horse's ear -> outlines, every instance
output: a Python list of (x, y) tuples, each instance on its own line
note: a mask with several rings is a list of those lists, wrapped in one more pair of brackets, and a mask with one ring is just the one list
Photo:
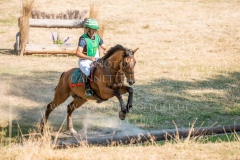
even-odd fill
[(134, 51), (133, 49), (133, 53), (135, 53), (138, 49), (137, 47)]

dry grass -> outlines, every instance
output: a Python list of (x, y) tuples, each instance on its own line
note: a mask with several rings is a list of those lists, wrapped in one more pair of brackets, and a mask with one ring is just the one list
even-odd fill
[(93, 2), (91, 0), (90, 5), (90, 7), (89, 18), (93, 18), (94, 19), (99, 20), (99, 6), (97, 6), (101, 4), (98, 2), (99, 3)]
[[(198, 118), (200, 124), (204, 121), (206, 126), (217, 122), (220, 124), (231, 124), (239, 121), (239, 72), (240, 48), (239, 29), (240, 24), (238, 20), (239, 10), (239, 5), (236, 1), (228, 2), (222, 2), (212, 1), (208, 3), (195, 1), (188, 3), (184, 1), (163, 1), (162, 3), (157, 1), (143, 1), (137, 5), (135, 1), (118, 1), (114, 2), (109, 2), (99, 8), (101, 14), (99, 18), (108, 20), (105, 30), (104, 37), (104, 43), (109, 47), (116, 44), (120, 44), (131, 49), (140, 48), (136, 54), (137, 64), (135, 69), (136, 83), (133, 87), (135, 91), (134, 96), (134, 107), (132, 111), (128, 116), (131, 122), (138, 126), (162, 128), (174, 127), (171, 123), (172, 118), (181, 127), (187, 127), (189, 121)], [(51, 101), (54, 94), (51, 89), (57, 84), (61, 72), (68, 70), (73, 67), (77, 67), (77, 59), (73, 57), (69, 58), (46, 57), (42, 58), (26, 56), (20, 62), (18, 57), (1, 54), (1, 86), (5, 88), (0, 91), (3, 97), (1, 105), (3, 116), (7, 115), (8, 111), (7, 107), (11, 105), (16, 108), (35, 108), (33, 110), (44, 106)], [(78, 4), (77, 2), (69, 3), (63, 6), (53, 1), (42, 0), (36, 2), (36, 9), (48, 12), (54, 12), (64, 11)], [(51, 35), (48, 29), (31, 28), (30, 33), (30, 43), (37, 44), (52, 44)], [(0, 47), (10, 49), (14, 42), (17, 26), (10, 26), (4, 22), (2, 25), (6, 33), (1, 35), (7, 39), (0, 39)], [(83, 32), (78, 29), (66, 30), (68, 29), (52, 29), (53, 33), (57, 31), (61, 32), (63, 37), (67, 37), (69, 34), (75, 37), (69, 41), (72, 44), (77, 44), (79, 37)], [(106, 104), (109, 107), (117, 105), (117, 100), (113, 99)], [(82, 2), (82, 9), (89, 8), (89, 2)], [(99, 108), (105, 105), (96, 105), (93, 101), (86, 104)], [(151, 126), (148, 121), (144, 121), (143, 118), (148, 119), (155, 118)], [(157, 111), (148, 112), (151, 104)], [(149, 23), (149, 29), (141, 28)], [(53, 112), (53, 116), (57, 116), (57, 109)], [(21, 116), (24, 112), (19, 115), (16, 111), (15, 116)], [(129, 3), (127, 9), (125, 3)], [(51, 7), (45, 8), (46, 4)], [(115, 110), (108, 112), (115, 113)], [(13, 3), (9, 1), (9, 6)], [(15, 79), (20, 78), (20, 82)], [(10, 54), (7, 49), (6, 53)], [(66, 4), (62, 0), (62, 4)], [(17, 13), (13, 15), (17, 17)], [(8, 13), (10, 8), (7, 8)]]
[[(208, 3), (195, 1), (188, 3), (184, 1), (163, 1), (162, 3), (155, 1), (143, 2), (136, 5), (134, 1), (129, 2), (125, 1), (117, 1), (113, 3), (109, 2), (99, 8), (101, 14), (99, 18), (108, 20), (105, 30), (104, 37), (104, 42), (109, 48), (116, 44), (120, 44), (131, 49), (140, 48), (136, 54), (137, 64), (135, 70), (135, 75), (137, 79), (134, 89), (134, 102), (135, 106), (132, 111), (128, 116), (131, 122), (138, 126), (162, 128), (175, 127), (171, 125), (171, 120), (174, 119), (180, 127), (187, 127), (189, 121), (195, 118), (199, 118), (199, 125), (204, 121), (206, 126), (217, 122), (220, 124), (231, 124), (235, 121), (239, 121), (238, 111), (239, 101), (239, 62), (240, 58), (239, 53), (240, 40), (239, 29), (240, 24), (236, 17), (240, 14), (238, 8), (240, 4), (234, 1), (228, 3), (213, 1)], [(37, 57), (24, 57), (21, 62), (14, 56), (1, 54), (1, 81), (5, 88), (0, 91), (4, 98), (1, 104), (3, 109), (2, 113), (7, 113), (9, 105), (22, 108), (31, 106), (34, 108), (42, 107), (52, 100), (53, 93), (51, 89), (57, 84), (61, 72), (68, 70), (73, 67), (77, 67), (77, 59), (72, 57), (70, 58), (63, 58), (51, 57), (40, 59)], [(54, 12), (64, 11), (78, 4), (77, 2), (67, 3), (65, 7), (55, 2), (45, 0), (36, 2), (36, 9), (48, 12)], [(30, 28), (30, 43), (37, 44), (52, 44), (51, 35), (48, 29)], [(0, 47), (10, 49), (14, 42), (17, 26), (14, 25), (9, 28), (9, 24), (2, 24), (6, 33), (2, 34), (3, 37), (9, 37), (4, 40), (0, 38)], [(52, 29), (53, 33), (57, 31), (61, 32), (63, 37), (67, 37), (69, 34), (75, 37), (69, 41), (72, 44), (77, 44), (80, 35), (83, 33), (81, 29)], [(144, 119), (154, 118), (154, 123), (159, 125), (148, 125), (149, 121), (144, 122)], [(100, 108), (105, 105), (96, 105), (93, 101), (85, 105), (95, 106), (96, 108)], [(117, 105), (117, 101), (114, 99), (106, 104), (109, 106)], [(89, 8), (89, 2), (82, 2), (82, 9)], [(158, 110), (149, 112), (150, 105), (156, 106)], [(141, 28), (149, 23), (149, 29)], [(51, 77), (54, 81), (49, 81), (47, 77)], [(184, 110), (178, 108), (178, 106), (187, 108)], [(43, 8), (46, 4), (50, 6), (49, 8)], [(15, 80), (16, 76), (21, 82)], [(128, 3), (127, 9), (124, 2)], [(17, 87), (17, 93), (13, 90)], [(44, 77), (44, 73), (49, 75)], [(34, 86), (39, 86), (36, 90)], [(48, 96), (42, 96), (43, 93)], [(11, 8), (7, 8), (7, 12)], [(43, 82), (39, 81), (43, 78)], [(16, 116), (19, 116), (16, 111)]]
[[(240, 14), (239, 8), (240, 4), (237, 0), (227, 1), (213, 0), (209, 1), (205, 0), (170, 0), (130, 1), (124, 0), (114, 1), (102, 0), (103, 5), (99, 9), (100, 21), (106, 21), (104, 36), (104, 43), (109, 47), (119, 44), (132, 49), (139, 48), (135, 56), (137, 61), (135, 69), (136, 82), (134, 86), (134, 107), (127, 116), (128, 121), (136, 126), (151, 129), (158, 129), (175, 128), (171, 121), (174, 120), (180, 128), (187, 127), (193, 119), (198, 118), (197, 127), (204, 122), (204, 126), (209, 126), (216, 122), (219, 125), (239, 123), (240, 119), (240, 86), (239, 82), (240, 74), (239, 62), (240, 58), (240, 24), (239, 20)], [(2, 38), (0, 42), (0, 79), (1, 83), (0, 116), (1, 125), (8, 126), (9, 112), (9, 106), (13, 106), (13, 133), (17, 133), (16, 129), (17, 120), (24, 129), (24, 133), (35, 126), (41, 116), (40, 112), (45, 110), (44, 106), (51, 102), (54, 94), (53, 89), (56, 85), (62, 72), (78, 66), (76, 57), (47, 57), (25, 56), (20, 58), (11, 54), (18, 29), (16, 21), (10, 21), (19, 17), (19, 11), (14, 0), (9, 0), (7, 5), (0, 4), (0, 30)], [(33, 147), (32, 151), (36, 157), (45, 156), (59, 158), (63, 156), (87, 159), (102, 159), (101, 157), (116, 159), (118, 156), (123, 159), (131, 156), (135, 158), (150, 157), (150, 153), (160, 157), (157, 159), (171, 158), (204, 159), (236, 159), (239, 148), (239, 143), (224, 143), (218, 144), (194, 144), (186, 146), (180, 143), (175, 145), (169, 144), (162, 146), (158, 150), (156, 146), (124, 148), (124, 147), (106, 148), (89, 147), (63, 151), (43, 150)], [(67, 2), (62, 0), (56, 1), (43, 0), (36, 2), (35, 9), (52, 13), (74, 9), (86, 9), (90, 6), (88, 1), (81, 1), (81, 5), (76, 1)], [(110, 114), (117, 117), (118, 109), (118, 100), (114, 98), (105, 103), (99, 105), (94, 102), (85, 103), (83, 107), (90, 107), (94, 108), (93, 112), (103, 117)], [(52, 44), (51, 35), (48, 29), (30, 28), (30, 43), (37, 44)], [(67, 113), (65, 108), (58, 107), (51, 113), (49, 121), (56, 131)], [(60, 31), (63, 37), (74, 35), (70, 42), (72, 44), (77, 44), (79, 37), (84, 32), (80, 29), (54, 29), (53, 32)], [(75, 127), (82, 125), (81, 119), (86, 108), (74, 111), (73, 119)], [(0, 153), (21, 158), (18, 150), (3, 148)], [(33, 146), (22, 150), (21, 154), (25, 158), (32, 156), (27, 150)], [(70, 99), (65, 105), (71, 102)], [(124, 96), (124, 101), (128, 97)]]
[[(89, 159), (156, 159), (235, 159), (239, 158), (240, 141), (240, 137), (236, 134), (232, 134), (232, 137), (234, 137), (234, 142), (222, 142), (220, 141), (213, 143), (214, 142), (202, 143), (209, 139), (207, 138), (199, 137), (191, 138), (188, 136), (185, 140), (181, 140), (177, 134), (172, 140), (166, 141), (164, 145), (161, 145), (153, 141), (146, 144), (131, 144), (127, 146), (119, 145), (115, 145), (110, 145), (106, 147), (102, 147), (90, 146), (85, 143), (81, 143), (83, 146), (76, 148), (70, 148), (62, 150), (58, 150), (54, 149), (56, 145), (57, 139), (52, 140), (50, 133), (48, 128), (43, 136), (33, 132), (27, 135), (23, 135), (20, 137), (21, 144), (15, 143), (11, 143), (11, 145), (5, 146), (1, 146), (0, 142), (0, 154), (2, 159), (24, 159), (22, 160), (31, 159), (39, 160), (48, 159)], [(24, 137), (28, 135), (28, 139)], [(192, 130), (190, 130), (189, 134), (190, 135)]]
[(86, 160), (93, 159), (103, 159), (107, 160), (114, 159), (143, 159), (141, 160), (150, 159), (211, 159), (239, 159), (239, 142), (233, 143), (224, 142), (222, 143), (213, 143), (207, 144), (191, 143), (182, 143), (174, 144), (168, 143), (162, 146), (153, 145), (147, 146), (116, 147), (82, 147), (73, 149), (59, 150), (53, 150), (49, 144), (44, 144), (44, 142), (42, 146), (37, 145), (37, 142), (33, 143), (29, 142), (31, 143), (26, 143), (25, 147), (17, 146), (13, 146), (13, 148), (1, 148), (0, 154), (2, 159), (17, 159), (21, 160), (32, 159), (38, 160), (51, 159), (63, 159), (61, 160), (82, 159)]
[(101, 4), (99, 2), (95, 2), (95, 3), (91, 1), (90, 3), (90, 7), (89, 18), (92, 18), (97, 20), (99, 24), (99, 28), (97, 32), (98, 35), (103, 38), (104, 30), (105, 30), (105, 26), (104, 22), (101, 21), (99, 12), (100, 10), (99, 11)]
[[(90, 9), (89, 18), (92, 18), (97, 20), (99, 24), (99, 28), (97, 32), (98, 35), (103, 39), (105, 29), (106, 23), (107, 22), (102, 21), (100, 18), (99, 12), (100, 10), (99, 11), (101, 4), (98, 2), (92, 2), (91, 0), (90, 5)], [(103, 54), (100, 46), (99, 48), (98, 48), (100, 52), (100, 56), (103, 56)]]
[[(106, 26), (105, 22), (100, 22), (98, 31), (97, 32), (98, 35), (103, 39), (104, 39), (104, 35), (105, 27)], [(98, 48), (100, 56), (101, 58), (103, 56), (103, 52), (100, 46)]]
[(141, 28), (145, 29), (149, 29), (151, 27), (148, 25), (149, 24), (145, 25)]
[(36, 0), (23, 0), (22, 5), (22, 15), (21, 15), (19, 27), (20, 31), (20, 55), (23, 56), (23, 53), (25, 49), (28, 39), (29, 33), (29, 19), (31, 16), (31, 12), (34, 6), (34, 1)]

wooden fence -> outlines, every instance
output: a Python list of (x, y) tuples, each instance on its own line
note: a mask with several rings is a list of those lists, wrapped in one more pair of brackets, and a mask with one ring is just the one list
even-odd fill
[[(65, 13), (61, 13), (56, 15), (54, 14), (50, 14), (34, 10), (32, 12), (32, 18), (29, 19), (29, 27), (45, 28), (84, 28), (84, 34), (86, 31), (84, 25), (87, 19), (88, 18), (82, 19), (87, 12), (86, 10), (85, 10), (81, 12), (76, 10), (74, 11), (68, 11)], [(50, 45), (30, 44), (29, 45), (29, 39), (27, 43), (25, 48), (23, 54), (27, 55), (32, 54), (76, 54), (77, 45), (56, 45), (58, 44)], [(16, 36), (16, 42), (14, 46), (15, 50), (19, 55), (20, 53), (20, 36), (19, 31)], [(20, 26), (21, 17), (19, 19), (19, 24)], [(29, 28), (27, 29), (29, 33)]]

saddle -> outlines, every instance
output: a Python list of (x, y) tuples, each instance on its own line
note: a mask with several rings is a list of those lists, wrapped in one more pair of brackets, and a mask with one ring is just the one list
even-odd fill
[[(80, 68), (77, 68), (74, 72), (71, 77), (71, 82), (70, 87), (81, 85), (84, 85), (83, 80), (83, 73)], [(90, 69), (90, 75), (91, 79), (90, 84), (91, 84), (93, 78), (93, 74), (95, 70), (97, 62), (95, 61), (94, 61), (91, 66)]]
[[(71, 80), (70, 88), (71, 87), (80, 85), (84, 85), (83, 78), (82, 79), (83, 73), (80, 69), (81, 68), (77, 68), (72, 75)], [(90, 73), (91, 79), (90, 84), (92, 83), (94, 71), (95, 71), (97, 63), (97, 61), (94, 61), (91, 66), (90, 69)], [(93, 89), (93, 95), (94, 97), (97, 101), (97, 103), (100, 103), (107, 100), (109, 99), (103, 99), (98, 96), (94, 91)]]

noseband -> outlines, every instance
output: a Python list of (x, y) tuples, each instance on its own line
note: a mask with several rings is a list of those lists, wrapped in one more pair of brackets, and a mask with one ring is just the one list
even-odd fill
[[(123, 63), (125, 63), (130, 64), (128, 62), (124, 61), (125, 56), (126, 57), (130, 57), (130, 58), (134, 56), (128, 52), (126, 55), (122, 55), (122, 57), (118, 64), (119, 66), (121, 62), (121, 66), (123, 67)], [(113, 69), (110, 70), (112, 70), (116, 72), (118, 72), (116, 73), (122, 75), (129, 74), (134, 74), (134, 70), (133, 72), (124, 72), (123, 69), (122, 70), (120, 66), (120, 71), (117, 71)]]

